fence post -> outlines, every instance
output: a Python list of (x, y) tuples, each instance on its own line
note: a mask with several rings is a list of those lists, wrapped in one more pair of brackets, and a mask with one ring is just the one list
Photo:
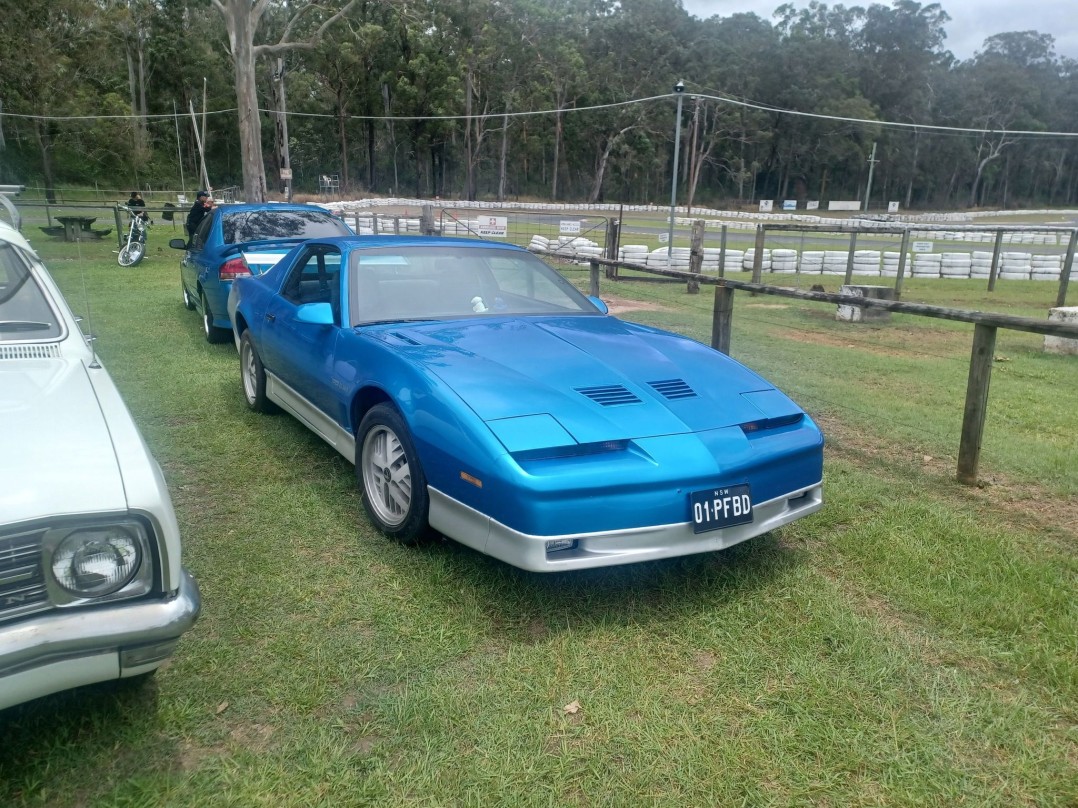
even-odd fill
[(718, 269), (718, 275), (721, 279), (725, 276), (725, 255), (727, 244), (728, 225), (724, 223), (721, 227), (720, 242), (720, 251)]
[(988, 286), (987, 288), (990, 292), (994, 291), (999, 265), (1003, 236), (1003, 229), (998, 229), (996, 236), (992, 261), (990, 269)]
[(752, 274), (752, 282), (757, 284), (761, 283), (762, 269), (762, 256), (765, 240), (764, 224), (758, 224), (755, 239), (754, 254)]
[(852, 282), (853, 267), (857, 241), (858, 232), (852, 232), (850, 238), (846, 270), (844, 282), (845, 285), (850, 285)]
[[(612, 261), (617, 261), (620, 249), (620, 220), (613, 218), (608, 219), (606, 240), (607, 248), (607, 252), (606, 257)], [(605, 273), (608, 278), (617, 278), (617, 265), (606, 265)]]
[(899, 261), (897, 270), (895, 286), (895, 299), (900, 301), (904, 273), (910, 237), (910, 232), (907, 227), (903, 233), (900, 245)]
[(119, 205), (113, 205), (115, 224), (117, 238), (118, 248), (123, 249), (124, 236), (123, 229), (121, 224), (120, 209)]
[(713, 323), (711, 347), (729, 356), (730, 348), (734, 289), (721, 284), (715, 286), (715, 295), (713, 313)]
[(969, 485), (976, 485), (980, 450), (984, 428), (997, 331), (997, 327), (977, 323), (975, 327), (959, 451), (957, 477), (959, 482)]
[(596, 260), (592, 259), (589, 262), (590, 285), (589, 294), (595, 297), (599, 297), (599, 264)]
[[(700, 275), (702, 266), (702, 247), (705, 224), (704, 220), (698, 220), (693, 221), (691, 236), (689, 271), (695, 275)], [(698, 294), (700, 286), (698, 278), (693, 277), (687, 281), (687, 294)]]
[(1078, 244), (1078, 229), (1074, 229), (1071, 233), (1065, 259), (1060, 278), (1060, 284), (1057, 296), (1056, 307), (1064, 307), (1066, 304), (1066, 300), (1069, 282), (1072, 271), (1076, 249), (1076, 244)]

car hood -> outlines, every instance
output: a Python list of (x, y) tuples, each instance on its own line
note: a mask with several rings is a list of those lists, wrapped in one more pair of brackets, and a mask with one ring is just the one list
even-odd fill
[(715, 429), (799, 413), (801, 409), (766, 381), (733, 360), (693, 340), (606, 317), (571, 317), (496, 319), (433, 324), (399, 324), (381, 335), (449, 385), (512, 451), (562, 444), (634, 439)]
[(0, 450), (4, 456), (0, 468), (0, 516), (5, 524), (64, 514), (106, 512), (126, 509), (125, 492), (113, 444), (87, 369), (81, 361), (66, 359), (23, 359), (0, 362)]

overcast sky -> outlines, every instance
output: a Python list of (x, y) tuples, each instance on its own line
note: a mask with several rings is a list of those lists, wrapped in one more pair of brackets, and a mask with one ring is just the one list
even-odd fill
[[(959, 59), (968, 59), (981, 49), (986, 37), (1003, 32), (1032, 30), (1053, 35), (1057, 55), (1078, 58), (1078, 2), (1074, 0), (937, 0), (952, 19), (946, 26), (947, 36), (945, 46)], [(703, 18), (715, 15), (726, 16), (741, 12), (752, 12), (774, 24), (773, 11), (783, 4), (783, 0), (683, 0), (684, 7), (691, 14)], [(885, 0), (829, 0), (826, 5), (866, 6), (875, 1), (882, 5), (891, 5)], [(807, 0), (792, 0), (797, 8), (807, 7)], [(932, 0), (922, 0), (922, 5), (928, 5)]]

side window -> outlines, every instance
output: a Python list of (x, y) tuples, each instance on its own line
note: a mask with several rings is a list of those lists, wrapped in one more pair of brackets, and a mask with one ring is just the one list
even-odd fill
[(298, 258), (282, 288), (281, 296), (298, 306), (309, 303), (324, 302), (332, 305), (335, 322), (340, 322), (340, 273), (341, 253), (334, 248), (320, 246), (309, 249)]
[(200, 250), (204, 248), (208, 235), (209, 230), (215, 217), (211, 212), (202, 219), (191, 238), (189, 249), (196, 250)]

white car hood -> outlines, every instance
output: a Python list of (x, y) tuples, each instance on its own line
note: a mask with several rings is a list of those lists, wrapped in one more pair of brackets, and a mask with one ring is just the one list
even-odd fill
[(113, 512), (127, 508), (124, 486), (113, 443), (89, 374), (93, 372), (77, 360), (55, 359), (0, 361), (0, 517), (7, 525), (30, 519), (62, 515)]

